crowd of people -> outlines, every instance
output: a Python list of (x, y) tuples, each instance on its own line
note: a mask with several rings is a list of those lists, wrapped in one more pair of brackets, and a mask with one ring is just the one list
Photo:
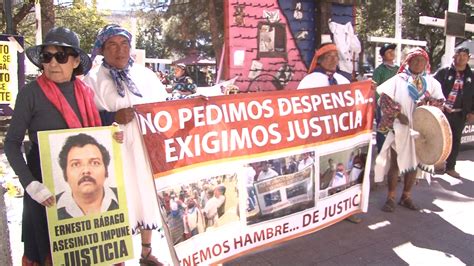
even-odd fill
[[(192, 183), (188, 185), (183, 185), (178, 189), (163, 191), (160, 196), (166, 222), (170, 230), (173, 244), (177, 244), (207, 230), (210, 228), (219, 226), (219, 218), (225, 214), (226, 206), (226, 192), (227, 188), (223, 183), (225, 176), (218, 176), (207, 179), (201, 180), (197, 183)], [(229, 177), (229, 182), (232, 182), (232, 177)]]
[[(142, 245), (139, 263), (149, 265), (161, 265), (151, 250), (152, 230), (159, 228), (159, 208), (156, 198), (151, 170), (144, 148), (138, 124), (132, 107), (136, 104), (182, 99), (196, 91), (196, 85), (186, 72), (186, 65), (175, 65), (171, 97), (167, 95), (165, 88), (157, 75), (147, 68), (135, 63), (130, 54), (132, 35), (120, 25), (109, 24), (98, 33), (91, 58), (80, 47), (79, 37), (67, 28), (59, 27), (51, 29), (46, 35), (42, 44), (26, 49), (26, 56), (43, 72), (38, 78), (25, 86), (18, 94), (12, 119), (5, 141), (5, 152), (11, 165), (25, 190), (22, 229), (22, 239), (24, 243), (23, 265), (52, 265), (45, 207), (56, 205), (56, 198), (43, 183), (40, 164), (37, 132), (41, 131), (74, 128), (93, 127), (118, 123), (123, 135), (113, 137), (122, 144), (124, 174), (132, 233), (140, 233)], [(404, 188), (398, 204), (412, 210), (418, 210), (411, 193), (418, 172), (431, 169), (420, 163), (410, 131), (413, 121), (413, 112), (418, 105), (430, 105), (439, 107), (447, 117), (453, 133), (453, 148), (442, 171), (455, 178), (462, 177), (455, 170), (462, 128), (466, 121), (474, 122), (472, 72), (467, 63), (470, 53), (467, 48), (457, 48), (452, 65), (438, 71), (434, 76), (430, 75), (429, 55), (421, 47), (410, 50), (400, 68), (394, 64), (393, 45), (384, 45), (380, 51), (384, 61), (374, 74), (375, 87), (378, 95), (378, 130), (381, 134), (375, 174), (377, 178), (387, 177), (388, 183), (387, 199), (382, 209), (392, 213), (395, 209), (396, 189), (399, 175), (404, 177)], [(168, 222), (179, 229), (172, 239), (177, 243), (217, 225), (226, 201), (224, 185), (210, 182), (162, 194)], [(338, 72), (339, 54), (335, 44), (327, 43), (317, 49), (307, 75), (299, 84), (298, 89), (304, 89), (350, 83), (350, 81)], [(306, 153), (297, 159), (265, 161), (256, 166), (250, 165), (248, 176), (249, 211), (255, 208), (255, 193), (249, 184), (284, 174), (294, 173), (315, 162), (312, 154)], [(337, 186), (340, 180), (353, 178), (347, 175), (346, 164), (335, 164), (332, 185)], [(24, 160), (21, 148), (27, 132), (32, 145)], [(100, 65), (91, 69), (93, 57), (103, 54), (104, 58)], [(355, 156), (350, 161), (351, 170), (363, 168)], [(360, 218), (350, 216), (351, 221), (360, 223)], [(80, 213), (84, 211), (79, 204), (76, 211)]]
[(355, 184), (362, 182), (367, 154), (362, 152), (361, 148), (359, 148), (355, 151), (351, 151), (348, 158), (336, 163), (331, 156), (327, 161), (327, 166), (325, 170), (320, 172), (320, 190), (324, 190), (329, 189), (328, 194), (333, 194), (343, 190)]

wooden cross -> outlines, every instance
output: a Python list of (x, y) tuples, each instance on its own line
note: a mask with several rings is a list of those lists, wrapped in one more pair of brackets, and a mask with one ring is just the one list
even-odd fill
[[(442, 66), (449, 65), (454, 54), (455, 44), (455, 36), (446, 35), (445, 47), (445, 53), (442, 58)], [(420, 24), (425, 25), (444, 28), (446, 27), (446, 20), (438, 18), (425, 16), (420, 16), (419, 21)], [(457, 12), (458, 6), (458, 0), (450, 0), (448, 7), (448, 12)], [(465, 31), (474, 32), (474, 24), (470, 24), (466, 23), (465, 26)]]

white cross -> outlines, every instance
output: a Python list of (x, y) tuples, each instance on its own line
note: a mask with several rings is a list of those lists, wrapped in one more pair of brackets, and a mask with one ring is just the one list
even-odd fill
[[(402, 28), (400, 19), (402, 12), (402, 0), (396, 0), (396, 11), (395, 34), (395, 38), (379, 37), (368, 36), (368, 41), (370, 42), (393, 43), (397, 45), (396, 50), (396, 59), (395, 61), (397, 65), (400, 65), (401, 59), (401, 48), (402, 44), (406, 45), (417, 46), (424, 46), (428, 45), (426, 41), (413, 40), (407, 39), (402, 39)], [(375, 68), (378, 64), (374, 64)]]
[[(442, 67), (451, 63), (451, 59), (454, 55), (455, 41), (455, 36), (446, 35), (445, 48), (445, 53), (442, 59)], [(420, 24), (444, 28), (446, 24), (445, 19), (441, 19), (432, 17), (424, 16), (420, 16), (419, 21)], [(450, 12), (457, 12), (458, 6), (458, 0), (449, 0), (448, 11)], [(465, 31), (474, 32), (474, 24), (470, 24), (466, 23), (465, 26)]]
[(413, 40), (409, 39), (393, 38), (383, 37), (379, 37), (369, 36), (368, 39), (369, 42), (386, 43), (392, 43), (397, 44), (397, 54), (396, 52), (397, 57), (395, 61), (397, 65), (400, 65), (401, 59), (401, 45), (421, 46), (424, 47), (428, 44), (427, 43), (426, 41)]

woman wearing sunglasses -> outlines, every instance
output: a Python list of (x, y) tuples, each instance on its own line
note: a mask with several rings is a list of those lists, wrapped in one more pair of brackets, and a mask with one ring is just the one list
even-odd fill
[[(24, 243), (24, 254), (22, 260), (22, 265), (52, 265), (51, 258), (45, 207), (51, 207), (55, 204), (54, 196), (42, 182), (37, 133), (38, 131), (99, 126), (101, 125), (100, 117), (94, 103), (92, 90), (75, 76), (86, 74), (90, 70), (92, 63), (88, 55), (79, 48), (79, 40), (76, 34), (67, 28), (58, 27), (50, 30), (45, 37), (43, 44), (28, 48), (26, 54), (33, 64), (42, 69), (42, 74), (19, 91), (11, 123), (6, 136), (4, 149), (10, 164), (19, 178), (22, 185), (26, 191), (23, 202), (22, 239)], [(21, 148), (26, 131), (28, 133), (31, 144), (31, 149), (27, 151), (26, 162), (23, 158)]]

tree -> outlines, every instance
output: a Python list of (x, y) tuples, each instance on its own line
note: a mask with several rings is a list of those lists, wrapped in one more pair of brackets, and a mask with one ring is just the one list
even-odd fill
[[(438, 0), (413, 0), (407, 1), (403, 1), (402, 20), (402, 37), (407, 39), (426, 40), (427, 44), (426, 50), (430, 56), (430, 63), (433, 70), (440, 64), (441, 58), (444, 53), (444, 46), (445, 38), (443, 29), (419, 24), (419, 16), (426, 16), (443, 18), (448, 6), (448, 1)], [(366, 42), (368, 36), (394, 37), (395, 25), (395, 2), (392, 0), (367, 0), (363, 1), (359, 1), (359, 7), (357, 11), (357, 20), (356, 29), (361, 40), (364, 44), (365, 50), (369, 55), (374, 56), (373, 53), (375, 44), (370, 44)], [(459, 12), (467, 14), (470, 19), (472, 12), (472, 4), (465, 0), (460, 0), (458, 8)], [(466, 33), (466, 38), (470, 39), (472, 33)], [(457, 38), (457, 44), (465, 39)]]
[(61, 15), (56, 16), (56, 26), (64, 26), (74, 31), (79, 35), (81, 42), (81, 48), (87, 52), (91, 51), (93, 47), (97, 33), (102, 28), (108, 23), (103, 17), (107, 14), (99, 13), (97, 9), (93, 7), (89, 7), (79, 1), (70, 6), (56, 6), (56, 13)]
[[(427, 45), (426, 49), (430, 57), (430, 64), (435, 70), (439, 65), (441, 61), (441, 58), (445, 52), (444, 50), (445, 42), (444, 29), (431, 26), (422, 25), (418, 24), (419, 16), (427, 16), (440, 18), (444, 18), (445, 12), (448, 8), (448, 1), (436, 0), (430, 1), (409, 1), (405, 3), (403, 8), (404, 26), (406, 33), (405, 38), (416, 38), (427, 41)], [(460, 0), (458, 4), (458, 12), (470, 15), (472, 11), (472, 7), (466, 3), (470, 1)], [(460, 43), (466, 39), (457, 38), (455, 43)], [(467, 40), (471, 38), (472, 33), (466, 33)]]
[(201, 0), (186, 1), (180, 0), (171, 0), (169, 5), (165, 6), (161, 5), (149, 5), (149, 8), (160, 12), (154, 12), (155, 16), (160, 16), (159, 24), (154, 24), (160, 27), (163, 45), (167, 49), (171, 51), (176, 55), (183, 56), (188, 52), (196, 49), (206, 56), (214, 57), (219, 56), (222, 47), (223, 31), (223, 4), (224, 0), (211, 0), (213, 1)]
[[(14, 6), (12, 11), (13, 15), (13, 32), (16, 34), (21, 35), (25, 37), (25, 43), (30, 44), (35, 43), (33, 38), (35, 34), (36, 26), (35, 28), (36, 21), (33, 13), (34, 13), (35, 0), (27, 0), (29, 1), (24, 1), (20, 4)], [(42, 27), (42, 36), (44, 39), (45, 34), (54, 26), (55, 22), (55, 18), (54, 5), (53, 0), (40, 0), (41, 11)], [(5, 31), (6, 23), (3, 18), (5, 17), (4, 11), (2, 8), (2, 20), (0, 25), (3, 32)]]
[(54, 4), (53, 0), (40, 0), (41, 10), (41, 21), (42, 35), (43, 39), (49, 30), (55, 26), (55, 15)]
[[(14, 33), (18, 33), (17, 29), (19, 24), (26, 18), (31, 11), (34, 6), (35, 2), (35, 0), (27, 0), (29, 1), (24, 1), (22, 4), (14, 6), (12, 11), (13, 15), (13, 31)], [(6, 31), (6, 22), (5, 20), (6, 16), (5, 11), (2, 7), (1, 12), (2, 16), (0, 27), (1, 31), (4, 32)]]
[(164, 22), (162, 17), (157, 11), (153, 10), (148, 12), (139, 12), (139, 16), (137, 16), (141, 18), (138, 28), (138, 33), (136, 43), (137, 48), (145, 50), (146, 57), (151, 58), (169, 58), (171, 55), (171, 51), (168, 47), (164, 46), (164, 43), (162, 39), (162, 25), (166, 22)]

